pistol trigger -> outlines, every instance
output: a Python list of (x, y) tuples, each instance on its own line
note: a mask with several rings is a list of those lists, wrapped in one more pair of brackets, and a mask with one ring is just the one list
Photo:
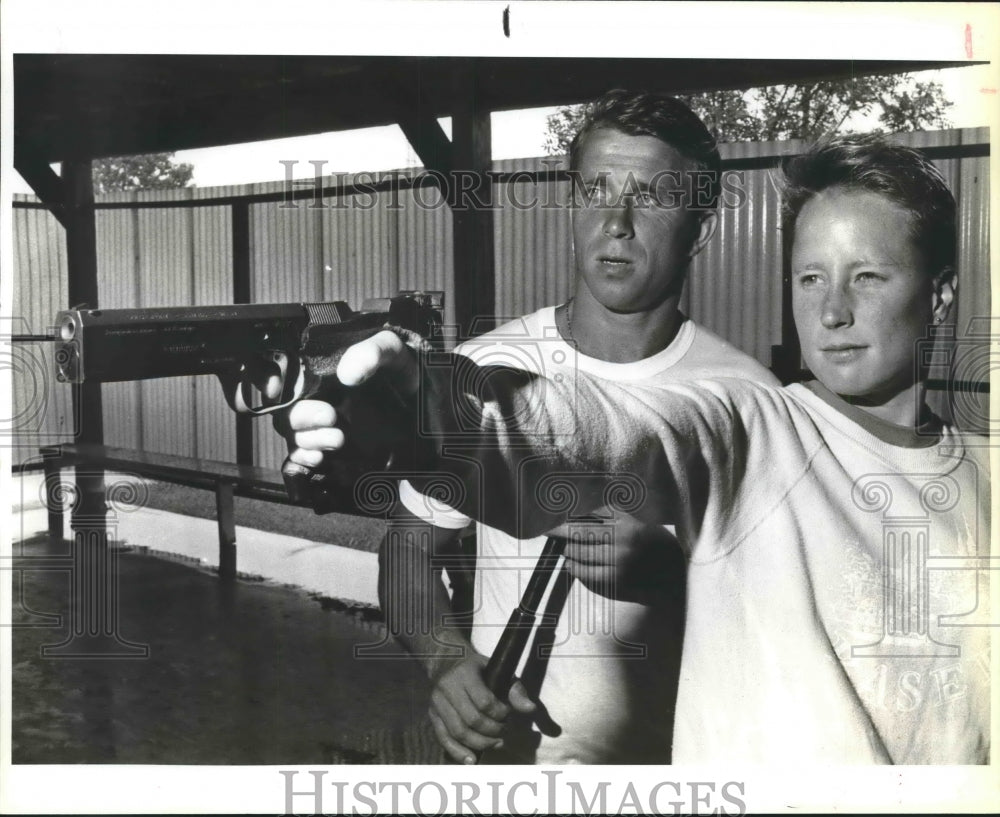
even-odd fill
[[(280, 391), (280, 397), (283, 402), (296, 399), (301, 394), (301, 385), (298, 381), (302, 375), (296, 359), (292, 361), (286, 353), (281, 351), (274, 351), (271, 355), (272, 362), (278, 367), (281, 386)], [(296, 381), (289, 385), (289, 370), (291, 366)]]
[[(233, 398), (230, 404), (238, 413), (249, 414), (257, 417), (288, 408), (298, 400), (302, 394), (304, 379), (303, 375), (304, 369), (300, 366), (298, 375), (291, 394), (287, 399), (283, 399), (279, 403), (255, 406), (251, 405), (252, 400), (251, 391), (253, 384), (249, 377), (235, 381), (232, 394)], [(286, 371), (282, 371), (283, 380), (284, 378)], [(285, 365), (287, 370), (287, 359)]]
[(275, 351), (271, 353), (272, 360), (278, 367), (283, 385), (284, 383), (288, 368), (288, 356), (283, 352), (279, 351)]
[(242, 379), (237, 382), (235, 393), (235, 408), (239, 413), (250, 414), (257, 414), (256, 410), (250, 406), (247, 398), (252, 384), (246, 379)]

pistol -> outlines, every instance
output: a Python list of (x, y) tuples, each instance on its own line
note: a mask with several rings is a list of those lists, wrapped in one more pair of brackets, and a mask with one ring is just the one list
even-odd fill
[[(281, 469), (290, 501), (322, 513), (353, 508), (353, 483), (367, 472), (391, 468), (399, 451), (405, 450), (412, 413), (388, 385), (376, 381), (354, 389), (345, 389), (336, 377), (336, 367), (345, 349), (389, 326), (407, 329), (435, 344), (439, 343), (444, 295), (441, 291), (401, 291), (393, 298), (369, 299), (355, 312), (346, 302), (258, 304), (132, 309), (91, 309), (84, 307), (58, 312), (55, 357), (58, 381), (70, 383), (131, 381), (167, 377), (213, 374), (219, 378), (228, 405), (237, 413), (260, 416), (286, 409), (300, 399), (322, 399), (337, 408), (338, 424), (356, 431), (347, 435), (349, 450), (323, 471), (304, 468), (286, 460)], [(279, 374), (282, 384), (280, 397), (271, 404), (255, 398), (255, 380), (268, 372)], [(282, 433), (283, 415), (276, 415), (275, 426)]]

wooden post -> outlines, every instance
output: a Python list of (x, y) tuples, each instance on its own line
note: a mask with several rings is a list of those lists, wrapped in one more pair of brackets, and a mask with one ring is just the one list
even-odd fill
[(788, 247), (783, 247), (782, 258), (781, 319), (781, 345), (771, 347), (771, 369), (773, 374), (785, 385), (798, 379), (802, 368), (801, 359), (801, 349), (795, 324), (792, 306), (792, 290)]
[[(69, 308), (84, 304), (91, 308), (99, 307), (97, 267), (96, 232), (91, 160), (64, 161), (62, 168), (66, 222), (67, 268)], [(74, 532), (86, 529), (86, 538), (97, 547), (107, 547), (106, 527), (101, 521), (106, 511), (104, 474), (102, 469), (92, 468), (79, 472), (76, 482), (79, 499), (72, 510), (71, 527)], [(103, 445), (103, 409), (101, 383), (85, 382), (73, 389), (73, 409), (77, 424), (77, 443)]]
[(44, 494), (46, 498), (46, 503), (48, 519), (48, 534), (51, 545), (61, 545), (64, 538), (64, 517), (62, 499), (62, 493), (60, 486), (62, 464), (59, 448), (42, 448), (44, 483)]
[[(71, 514), (73, 541), (69, 618), (70, 630), (65, 641), (40, 647), (42, 655), (48, 657), (147, 657), (149, 646), (127, 641), (118, 634), (118, 554), (110, 547), (107, 533), (108, 511), (103, 468), (76, 467), (76, 484), (78, 497)], [(69, 307), (84, 303), (91, 308), (98, 308), (96, 232), (91, 160), (64, 160), (62, 170), (67, 248)], [(78, 425), (77, 442), (103, 445), (103, 414), (101, 384), (85, 382), (73, 391), (74, 412)]]
[[(249, 204), (243, 200), (232, 204), (232, 252), (233, 274), (233, 304), (245, 304), (251, 302), (251, 257)], [(254, 441), (252, 416), (236, 413), (236, 462), (242, 465), (252, 465), (254, 461)]]
[(453, 163), (450, 177), (449, 202), (453, 209), (454, 284), (455, 314), (461, 336), (469, 336), (478, 317), (493, 322), (495, 311), (495, 282), (493, 192), (488, 171), (492, 168), (490, 111), (481, 105), (482, 95), (477, 92), (477, 60), (470, 60), (466, 70), (456, 71), (453, 93), (452, 139), (453, 147)]
[[(67, 267), (69, 309), (85, 303), (90, 309), (99, 307), (97, 272), (96, 231), (91, 160), (64, 161), (62, 168), (66, 223)], [(74, 413), (78, 423), (77, 443), (103, 444), (103, 413), (101, 384), (85, 382), (73, 391)], [(100, 471), (94, 470), (87, 486), (77, 485), (82, 494), (79, 509), (84, 515), (95, 516), (104, 503), (104, 486)]]
[(219, 574), (221, 579), (233, 581), (236, 577), (236, 558), (237, 554), (234, 509), (234, 484), (226, 482), (219, 482), (216, 487), (216, 501), (219, 544)]

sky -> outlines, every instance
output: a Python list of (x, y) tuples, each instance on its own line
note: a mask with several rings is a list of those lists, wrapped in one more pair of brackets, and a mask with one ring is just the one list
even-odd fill
[[(310, 161), (325, 161), (321, 171), (326, 174), (389, 170), (420, 166), (421, 162), (397, 126), (389, 126), (195, 150), (178, 151), (173, 159), (194, 165), (194, 183), (198, 188), (284, 180), (287, 167), (280, 162), (294, 161), (293, 178), (313, 178), (316, 170)], [(954, 128), (987, 126), (986, 100), (997, 105), (997, 91), (988, 66), (970, 66), (920, 73), (920, 79), (941, 81), (947, 98), (954, 103), (947, 115)], [(494, 113), (491, 118), (494, 160), (543, 156), (546, 117), (556, 108), (538, 108), (529, 110)], [(31, 193), (29, 186), (15, 174), (13, 193)], [(450, 119), (442, 119), (441, 123), (446, 133), (450, 134)]]

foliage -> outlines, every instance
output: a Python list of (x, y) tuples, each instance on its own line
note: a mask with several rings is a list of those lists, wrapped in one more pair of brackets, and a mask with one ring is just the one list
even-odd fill
[[(852, 126), (875, 132), (898, 132), (949, 127), (945, 113), (952, 103), (945, 98), (940, 83), (917, 80), (911, 73), (880, 76), (857, 77), (850, 80), (771, 86), (747, 90), (724, 90), (678, 95), (702, 119), (719, 142), (781, 140), (795, 138), (810, 140)], [(584, 105), (562, 107), (547, 119), (544, 149), (551, 155), (565, 152), (582, 121)]]
[(186, 163), (175, 163), (172, 158), (174, 154), (169, 152), (97, 159), (92, 162), (94, 193), (99, 194), (115, 191), (184, 188), (192, 181), (193, 165)]

